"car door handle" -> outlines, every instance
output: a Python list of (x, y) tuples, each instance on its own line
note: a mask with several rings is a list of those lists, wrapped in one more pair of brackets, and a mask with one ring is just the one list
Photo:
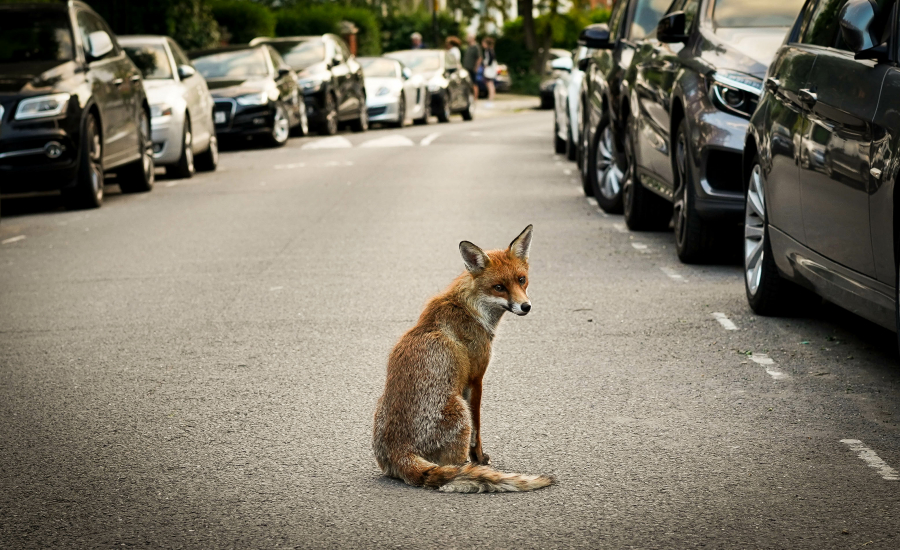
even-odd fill
[(765, 82), (765, 89), (772, 93), (776, 93), (780, 90), (781, 81), (773, 77), (768, 77)]
[(112, 81), (112, 82), (116, 87), (121, 86), (124, 82), (125, 81), (121, 78), (118, 78)]
[(805, 104), (808, 108), (814, 106), (817, 102), (817, 94), (813, 91), (809, 89), (802, 89), (798, 91), (798, 96), (801, 102)]

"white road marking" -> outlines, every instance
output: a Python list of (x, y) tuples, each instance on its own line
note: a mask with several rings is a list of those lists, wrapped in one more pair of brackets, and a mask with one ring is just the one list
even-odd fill
[(857, 453), (858, 457), (864, 461), (872, 468), (877, 470), (883, 479), (890, 481), (900, 481), (900, 473), (896, 470), (884, 462), (875, 452), (864, 445), (860, 440), (852, 439), (844, 439), (840, 441), (847, 445), (853, 451)]
[(168, 188), (170, 188), (176, 186), (181, 182), (178, 181), (169, 181), (171, 182), (167, 182), (165, 186)]
[(715, 312), (711, 315), (727, 330), (734, 331), (738, 330), (737, 326), (723, 313), (719, 312)]
[(268, 289), (271, 291), (275, 291), (280, 290), (284, 288), (283, 286), (275, 286)]
[(628, 229), (627, 228), (624, 224), (620, 223), (617, 223), (612, 226), (619, 232), (622, 233), (628, 233)]
[(20, 241), (25, 239), (27, 237), (24, 235), (20, 235), (9, 238), (8, 238), (2, 241), (0, 241), (0, 244), (4, 244), (3, 245), (12, 243)]
[(565, 176), (569, 176), (572, 175), (572, 170), (570, 169), (564, 169), (563, 172)]
[(304, 150), (309, 149), (319, 149), (342, 148), (351, 148), (352, 146), (351, 142), (342, 136), (330, 136), (332, 137), (322, 138), (305, 144), (300, 148)]
[(680, 282), (688, 282), (683, 277), (683, 276), (678, 273), (674, 270), (670, 268), (666, 267), (660, 267), (660, 270), (669, 277), (674, 280)]
[(408, 137), (400, 135), (392, 135), (378, 138), (367, 141), (360, 145), (360, 147), (369, 148), (400, 147), (411, 146), (415, 145)]
[(598, 207), (598, 204), (595, 197), (585, 197), (587, 202), (591, 205), (595, 207)]
[(469, 132), (469, 135), (473, 137), (477, 137), (483, 135), (482, 132), (476, 131), (472, 131), (474, 132)]
[(764, 367), (766, 371), (773, 379), (778, 380), (788, 378), (788, 375), (778, 370), (774, 367), (775, 363), (767, 354), (754, 354), (750, 355), (750, 359), (756, 363)]
[(648, 250), (648, 245), (647, 245), (643, 243), (636, 242), (632, 242), (631, 245), (637, 250), (644, 252)]
[(288, 164), (284, 164), (276, 165), (275, 164), (274, 169), (292, 169), (305, 167), (307, 165), (304, 163), (290, 163)]
[(440, 132), (436, 132), (428, 135), (420, 141), (420, 146), (428, 146), (442, 134)]

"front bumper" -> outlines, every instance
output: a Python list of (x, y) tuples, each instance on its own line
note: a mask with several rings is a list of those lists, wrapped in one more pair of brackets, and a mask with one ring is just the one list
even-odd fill
[(248, 136), (267, 133), (271, 132), (274, 122), (275, 109), (272, 103), (260, 106), (240, 106), (235, 100), (228, 98), (215, 98), (213, 110), (216, 134), (220, 138)]
[(367, 114), (369, 122), (382, 122), (387, 121), (396, 122), (399, 116), (399, 97), (377, 98), (370, 97), (367, 101)]
[(695, 193), (695, 207), (699, 215), (705, 219), (736, 221), (742, 219), (744, 208), (744, 185), (742, 171), (742, 158), (745, 138), (749, 125), (749, 121), (741, 117), (720, 111), (705, 101), (702, 110), (697, 111), (692, 118), (691, 135), (698, 137), (691, 154), (693, 182)]
[(182, 156), (184, 123), (184, 113), (174, 114), (153, 118), (151, 122), (152, 138), (155, 163), (160, 166), (176, 164)]
[(71, 106), (64, 116), (18, 121), (13, 120), (14, 102), (3, 102), (4, 112), (0, 120), (0, 193), (7, 194), (60, 190), (75, 184), (79, 160), (81, 109)]

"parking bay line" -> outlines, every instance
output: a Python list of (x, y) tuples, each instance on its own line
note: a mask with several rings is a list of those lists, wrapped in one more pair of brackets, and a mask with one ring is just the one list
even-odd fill
[(359, 146), (361, 147), (366, 148), (395, 147), (412, 146), (415, 144), (408, 137), (400, 135), (390, 135), (366, 141)]
[(756, 363), (764, 367), (766, 371), (773, 379), (778, 380), (788, 378), (788, 375), (778, 370), (774, 367), (775, 363), (767, 354), (753, 354), (748, 357)]
[(0, 244), (9, 244), (20, 241), (25, 239), (27, 237), (24, 235), (20, 235), (9, 238), (8, 238), (2, 241), (0, 241)]
[(628, 230), (624, 224), (620, 223), (615, 223), (617, 224), (613, 224), (613, 226), (618, 232), (623, 233), (628, 233)]
[(858, 457), (864, 461), (872, 468), (877, 470), (883, 479), (890, 481), (900, 481), (900, 473), (896, 470), (887, 464), (871, 449), (865, 446), (860, 440), (852, 439), (844, 439), (840, 441), (848, 446), (852, 451), (856, 452)]
[(723, 313), (719, 312), (715, 312), (711, 314), (722, 326), (725, 330), (734, 331), (738, 330), (737, 326)]
[(643, 243), (636, 242), (632, 242), (631, 244), (633, 248), (642, 252), (647, 252), (648, 250), (648, 245), (647, 245)]
[(420, 146), (427, 146), (431, 144), (434, 140), (438, 138), (441, 134), (440, 132), (436, 132), (428, 135), (420, 141)]
[(321, 138), (305, 144), (301, 148), (302, 150), (311, 149), (349, 148), (352, 148), (352, 142), (341, 136), (331, 136), (333, 137)]
[(687, 280), (681, 275), (674, 270), (668, 267), (660, 267), (660, 270), (669, 277), (674, 280), (678, 282), (687, 282)]

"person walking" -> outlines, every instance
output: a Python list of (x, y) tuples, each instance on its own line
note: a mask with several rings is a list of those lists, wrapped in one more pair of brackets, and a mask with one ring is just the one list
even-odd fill
[(462, 63), (462, 58), (460, 48), (461, 42), (459, 38), (455, 36), (448, 36), (445, 41), (445, 49), (456, 59), (458, 63)]
[(421, 49), (425, 47), (422, 40), (422, 35), (418, 32), (414, 32), (410, 35), (411, 43), (411, 49)]
[(483, 52), (483, 78), (488, 96), (485, 106), (490, 108), (495, 97), (495, 80), (498, 74), (498, 65), (494, 48), (494, 42), (493, 38), (487, 37), (482, 40)]
[(463, 57), (463, 66), (469, 74), (474, 86), (474, 98), (478, 98), (477, 72), (482, 62), (482, 51), (477, 42), (474, 34), (468, 33), (466, 39), (468, 44)]

